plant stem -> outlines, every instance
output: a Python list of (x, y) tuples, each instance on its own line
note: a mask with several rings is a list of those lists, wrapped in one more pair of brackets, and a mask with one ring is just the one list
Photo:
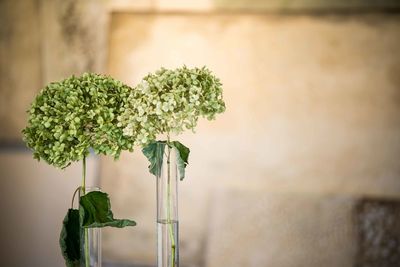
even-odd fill
[[(88, 229), (86, 228), (84, 228), (84, 245), (85, 263), (85, 267), (89, 267), (90, 265), (89, 251), (88, 236)], [(83, 159), (83, 168), (82, 173), (83, 177), (82, 182), (82, 192), (84, 196), (86, 193), (86, 156), (84, 156)]]
[(169, 143), (170, 145), (170, 138), (168, 133), (167, 138), (167, 147), (168, 151), (167, 158), (167, 174), (168, 178), (167, 183), (167, 222), (169, 226), (169, 231), (171, 242), (171, 267), (175, 267), (175, 251), (176, 247), (174, 235), (174, 231), (171, 218), (171, 180), (170, 159), (171, 149)]
[(71, 209), (73, 209), (74, 201), (76, 194), (80, 189), (80, 187), (78, 187), (73, 194), (73, 196), (71, 202)]

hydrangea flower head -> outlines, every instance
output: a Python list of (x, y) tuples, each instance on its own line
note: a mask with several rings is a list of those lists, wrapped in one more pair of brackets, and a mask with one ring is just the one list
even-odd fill
[(29, 110), (28, 126), (23, 130), (24, 140), (29, 148), (33, 150), (35, 158), (44, 160), (48, 163), (57, 167), (64, 168), (74, 161), (79, 161), (89, 154), (89, 149), (92, 148), (98, 154), (113, 155), (116, 159), (122, 150), (132, 149), (132, 142), (130, 138), (126, 138), (122, 130), (117, 125), (117, 118), (124, 109), (125, 102), (128, 98), (131, 88), (119, 81), (107, 76), (90, 73), (86, 73), (78, 77), (73, 76), (62, 81), (51, 83), (41, 90), (33, 102)]
[(214, 119), (217, 114), (225, 111), (225, 104), (223, 100), (222, 89), (222, 85), (219, 79), (212, 74), (206, 67), (189, 69), (186, 66), (173, 70), (162, 68), (154, 73), (149, 74), (131, 91), (125, 106), (125, 110), (118, 119), (119, 121), (118, 126), (123, 128), (123, 134), (132, 138), (135, 145), (145, 145), (150, 141), (155, 139), (158, 134), (171, 133), (179, 134), (186, 129), (194, 130), (200, 116), (204, 117), (210, 120)]

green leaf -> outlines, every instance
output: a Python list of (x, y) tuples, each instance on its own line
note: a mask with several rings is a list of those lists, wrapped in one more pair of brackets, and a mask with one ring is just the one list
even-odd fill
[(80, 255), (80, 227), (79, 214), (79, 210), (75, 209), (69, 209), (63, 221), (63, 226), (60, 235), (59, 241), (63, 257), (64, 257), (65, 261), (67, 267), (79, 267)]
[(181, 143), (177, 141), (173, 141), (172, 143), (171, 141), (172, 146), (176, 148), (178, 153), (177, 154), (177, 163), (180, 179), (181, 180), (183, 180), (185, 176), (185, 169), (188, 164), (188, 159), (190, 151), (190, 149)]
[(143, 154), (145, 155), (150, 162), (149, 169), (150, 173), (151, 173), (157, 177), (161, 177), (161, 172), (163, 160), (163, 156), (165, 148), (166, 142), (164, 141), (156, 141), (149, 143), (147, 146), (142, 149)]
[(121, 228), (128, 226), (135, 226), (136, 224), (134, 221), (125, 219), (114, 219), (109, 198), (107, 193), (97, 191), (93, 191), (88, 193), (80, 198), (80, 213), (81, 225), (85, 228), (107, 227), (106, 226)]

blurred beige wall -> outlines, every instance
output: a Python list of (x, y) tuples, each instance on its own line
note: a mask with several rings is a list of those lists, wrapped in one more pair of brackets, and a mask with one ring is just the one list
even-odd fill
[[(400, 153), (400, 82), (398, 78), (400, 69), (400, 15), (328, 15), (320, 16), (300, 15), (197, 13), (114, 13), (111, 22), (108, 68), (110, 75), (132, 84), (137, 84), (142, 76), (161, 67), (173, 68), (186, 64), (190, 66), (208, 66), (223, 82), (227, 111), (213, 122), (201, 121), (196, 134), (187, 133), (177, 138), (190, 147), (192, 152), (185, 181), (180, 184), (181, 255), (184, 266), (307, 266), (353, 266), (355, 248), (351, 217), (353, 199), (361, 196), (400, 197), (400, 167), (398, 160)], [(133, 154), (126, 154), (116, 163), (108, 159), (102, 160), (102, 186), (119, 197), (114, 202), (115, 209), (137, 219), (139, 223), (137, 230), (128, 232), (106, 231), (104, 246), (106, 255), (111, 258), (154, 264), (155, 254), (155, 234), (154, 227), (155, 205), (155, 180), (147, 171), (147, 163), (139, 149)], [(254, 220), (261, 220), (265, 225), (252, 230)], [(282, 229), (276, 226), (292, 218), (293, 222)]]
[[(74, 164), (64, 171), (56, 169), (43, 162), (39, 163), (24, 151), (4, 151), (0, 151), (0, 167), (1, 173), (0, 186), (1, 190), (0, 199), (0, 209), (2, 213), (2, 221), (0, 225), (0, 248), (1, 266), (18, 267), (30, 266), (57, 267), (65, 266), (59, 245), (59, 238), (63, 219), (67, 211), (71, 206), (71, 201), (73, 193), (80, 184), (81, 178), (81, 164)], [(87, 185), (92, 186), (98, 184), (98, 160), (94, 157), (89, 157), (87, 163)], [(77, 209), (77, 202), (73, 205)]]
[[(333, 1), (311, 0), (304, 1), (146, 0), (81, 0), (2, 0), (0, 4), (0, 141), (2, 148), (0, 159), (1, 187), (0, 201), (8, 221), (3, 221), (4, 244), (13, 244), (0, 254), (7, 266), (24, 266), (30, 262), (42, 267), (45, 259), (53, 266), (63, 266), (63, 261), (56, 245), (61, 221), (73, 190), (79, 182), (79, 166), (74, 164), (68, 172), (57, 171), (31, 160), (28, 150), (22, 150), (20, 131), (26, 123), (25, 111), (40, 88), (49, 82), (86, 71), (105, 72), (133, 85), (149, 72), (161, 67), (194, 66), (207, 65), (223, 81), (227, 111), (214, 121), (200, 121), (196, 134), (187, 133), (177, 138), (192, 149), (186, 180), (180, 183), (180, 214), (181, 262), (183, 266), (232, 266), (307, 267), (311, 266), (340, 267), (353, 266), (357, 248), (352, 216), (354, 204), (359, 197), (400, 198), (400, 79), (400, 53), (398, 47), (400, 39), (400, 16), (389, 7), (398, 6), (394, 1)], [(104, 230), (103, 247), (104, 258), (108, 261), (154, 265), (156, 241), (155, 230), (155, 180), (147, 171), (147, 163), (138, 148), (134, 153), (124, 153), (120, 161), (102, 158), (99, 167), (94, 160), (91, 171), (92, 183), (97, 183), (96, 169), (100, 167), (101, 186), (110, 193), (114, 212), (119, 217), (133, 217), (139, 224), (133, 229)], [(29, 199), (30, 206), (25, 205), (19, 199)]]
[[(36, 93), (47, 83), (87, 71), (104, 72), (106, 56), (105, 52), (107, 11), (100, 1), (42, 0), (1, 0), (0, 5), (0, 154), (0, 208), (2, 213), (0, 227), (0, 265), (12, 267), (41, 266), (61, 267), (65, 265), (59, 245), (59, 236), (64, 217), (71, 204), (72, 194), (81, 182), (81, 164), (73, 164), (66, 170), (60, 170), (32, 158), (32, 154), (22, 143), (21, 131), (25, 126), (27, 118), (26, 112)], [(88, 160), (88, 185), (99, 185), (98, 166), (98, 159), (91, 156)], [(96, 26), (104, 29), (104, 31), (93, 31)]]
[(101, 1), (93, 0), (78, 1), (70, 0), (2, 0), (0, 4), (0, 94), (0, 123), (2, 127), (0, 138), (1, 142), (21, 142), (21, 136), (20, 132), (25, 126), (27, 118), (26, 111), (37, 92), (48, 83), (62, 79), (74, 74), (78, 75), (86, 71), (105, 72), (107, 32), (107, 12)]

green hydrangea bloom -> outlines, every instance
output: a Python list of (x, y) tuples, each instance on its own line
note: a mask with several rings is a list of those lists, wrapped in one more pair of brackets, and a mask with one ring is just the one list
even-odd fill
[(74, 161), (82, 160), (84, 156), (88, 155), (90, 147), (98, 154), (113, 155), (116, 159), (122, 150), (127, 149), (132, 150), (132, 139), (124, 136), (121, 128), (117, 127), (117, 118), (124, 110), (124, 105), (132, 89), (121, 82), (110, 77), (96, 74), (86, 73), (79, 77), (73, 76), (59, 82), (50, 83), (39, 93), (33, 102), (29, 111), (29, 118), (27, 127), (23, 130), (24, 140), (29, 148), (33, 149), (35, 158), (44, 160), (48, 163), (57, 167), (64, 168)]
[(125, 136), (131, 137), (135, 145), (143, 145), (156, 138), (156, 134), (169, 133), (179, 134), (186, 129), (195, 130), (199, 116), (205, 117), (210, 120), (214, 119), (216, 114), (225, 111), (225, 105), (222, 94), (222, 85), (219, 79), (214, 76), (206, 67), (189, 69), (185, 66), (174, 70), (162, 68), (154, 73), (146, 76), (138, 86), (132, 90), (126, 103), (124, 112), (118, 118), (119, 121), (118, 126), (122, 128)]

